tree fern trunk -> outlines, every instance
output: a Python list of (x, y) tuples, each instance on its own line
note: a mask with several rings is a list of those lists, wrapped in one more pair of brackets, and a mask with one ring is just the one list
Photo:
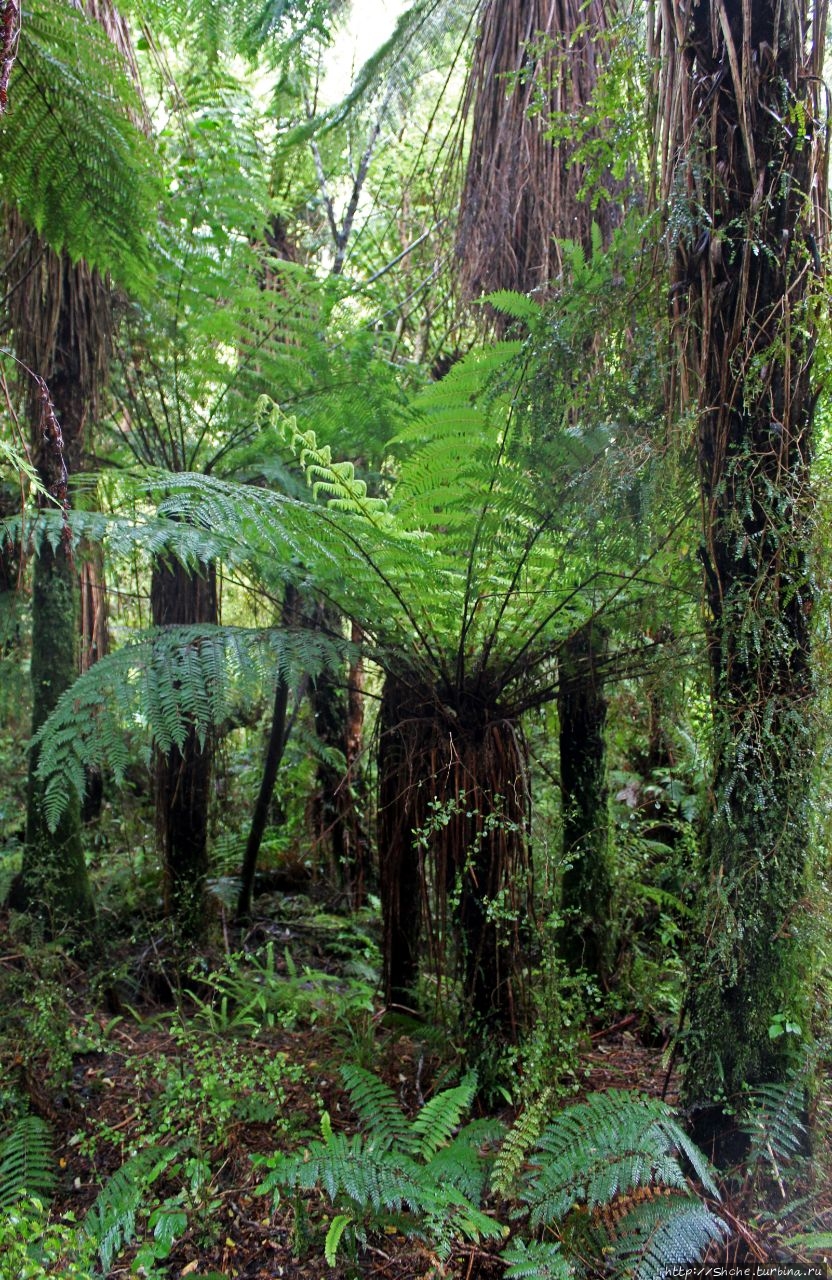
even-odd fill
[(566, 964), (573, 973), (584, 970), (603, 979), (609, 976), (611, 961), (611, 879), (605, 737), (607, 706), (600, 669), (607, 647), (607, 633), (601, 624), (594, 621), (569, 639), (561, 654), (558, 699), (561, 780), (563, 803), (563, 855), (566, 864), (562, 884), (560, 950)]
[(528, 818), (527, 763), (518, 727), (500, 717), (478, 688), (469, 699), (463, 692), (454, 708), (437, 701), (434, 690), (417, 678), (388, 676), (382, 701), (380, 726), (379, 862), (384, 928), (385, 991), (388, 999), (410, 1001), (419, 970), (420, 942), (423, 936), (428, 969), (438, 1001), (444, 1002), (455, 979), (462, 994), (462, 1025), (472, 1054), (499, 1052), (501, 1046), (516, 1039), (522, 1027), (524, 938), (531, 911), (527, 831)]
[[(42, 810), (43, 789), (37, 776), (38, 748), (30, 751), (27, 797), (26, 841), (20, 881), (13, 898), (13, 905), (43, 916), (50, 934), (56, 935), (68, 929), (79, 937), (88, 936), (95, 914), (82, 846), (79, 797), (73, 795), (54, 832), (48, 829)], [(77, 572), (63, 544), (56, 549), (45, 547), (34, 564), (32, 595), (32, 646), (31, 675), (33, 694), (32, 731), (40, 729), (63, 692), (73, 684), (77, 674), (76, 656)]]
[[(190, 727), (181, 747), (155, 753), (154, 784), (157, 830), (164, 861), (166, 910), (175, 921), (183, 937), (196, 940), (203, 932), (206, 920), (205, 903), (205, 885), (208, 869), (208, 818), (213, 765), (213, 745), (210, 739), (200, 742), (195, 729)], [(151, 587), (151, 611), (154, 625), (163, 626), (218, 622), (216, 575), (213, 566), (207, 568), (204, 576), (196, 575), (178, 564), (171, 567), (158, 562), (154, 565)]]
[(811, 836), (810, 804), (815, 767), (810, 629), (814, 592), (810, 563), (813, 504), (809, 473), (812, 444), (812, 313), (805, 300), (820, 261), (815, 238), (826, 225), (824, 132), (816, 99), (822, 68), (827, 3), (801, 0), (755, 0), (753, 7), (729, 0), (694, 8), (684, 30), (683, 116), (676, 173), (684, 182), (693, 227), (678, 246), (676, 296), (684, 303), (688, 366), (699, 403), (699, 470), (704, 516), (703, 542), (714, 731), (712, 802), (701, 873), (707, 889), (703, 920), (690, 962), (684, 1093), (701, 1139), (713, 1139), (717, 1154), (728, 1157), (736, 1130), (733, 1114), (749, 1085), (783, 1078), (793, 1054), (792, 1036), (769, 1034), (786, 1020), (808, 1029), (804, 975), (810, 955), (801, 928)]
[[(66, 929), (86, 937), (95, 915), (81, 840), (80, 797), (73, 796), (54, 832), (49, 830), (42, 810), (43, 788), (37, 774), (38, 748), (30, 750), (27, 790), (26, 845), (15, 905), (44, 915), (52, 932)], [(69, 529), (55, 547), (45, 543), (33, 567), (31, 680), (33, 696), (32, 727), (35, 734), (77, 676), (78, 575), (69, 548)], [(73, 354), (62, 344), (70, 342), (73, 279), (76, 273), (64, 259), (53, 259), (52, 265), (60, 281), (57, 331), (49, 392), (43, 387), (30, 400), (32, 413), (38, 412), (33, 427), (38, 471), (46, 489), (61, 503), (68, 504), (68, 475), (80, 457), (87, 407)]]
[(412, 772), (413, 756), (413, 732), (405, 732), (405, 725), (410, 720), (407, 687), (389, 674), (385, 681), (379, 719), (379, 765), (378, 840), (379, 876), (383, 926), (382, 956), (384, 993), (387, 1003), (412, 1005), (419, 972), (419, 945), (422, 931), (423, 891), (422, 871), (414, 831), (422, 824), (423, 800)]

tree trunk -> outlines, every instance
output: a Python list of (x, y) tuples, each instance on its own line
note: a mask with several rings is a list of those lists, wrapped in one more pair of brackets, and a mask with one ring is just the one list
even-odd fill
[[(607, 173), (595, 193), (602, 198), (594, 204), (582, 191), (587, 178), (586, 163), (569, 139), (554, 140), (547, 130), (549, 113), (559, 126), (568, 112), (581, 113), (590, 103), (609, 50), (605, 39), (616, 5), (608, 0), (482, 0), (478, 35), (463, 107), (471, 116), (471, 138), (457, 234), (458, 273), (464, 294), (470, 298), (499, 288), (530, 292), (544, 300), (561, 268), (559, 240), (578, 239), (588, 257), (592, 252), (592, 229), (595, 224), (605, 245), (622, 219), (621, 186)], [(607, 646), (602, 627), (596, 626), (579, 635), (565, 653), (566, 686), (560, 701), (561, 792), (564, 816), (563, 857), (571, 867), (564, 880), (566, 920), (560, 941), (570, 967), (587, 969), (603, 982), (608, 973), (611, 885), (603, 729), (607, 708), (600, 688), (601, 664), (591, 651), (594, 639)], [(499, 331), (507, 322), (481, 308), (480, 313)], [(598, 358), (587, 350), (588, 368)]]
[(440, 1003), (447, 998), (449, 978), (457, 978), (462, 994), (461, 1021), (473, 1056), (517, 1040), (522, 1025), (524, 938), (531, 911), (530, 874), (528, 855), (528, 776), (525, 750), (516, 726), (502, 719), (479, 687), (470, 698), (463, 692), (455, 709), (437, 701), (433, 691), (416, 680), (388, 675), (382, 700), (380, 734), (379, 854), (384, 933), (385, 987), (387, 999), (409, 1001), (418, 972), (420, 936), (425, 925), (430, 974)]
[(408, 715), (408, 688), (391, 675), (385, 679), (379, 719), (379, 771), (378, 838), (379, 878), (383, 927), (382, 953), (384, 994), (387, 1003), (413, 1005), (419, 972), (419, 947), (426, 899), (422, 861), (414, 833), (422, 824), (424, 801), (411, 774), (414, 730), (419, 722)]
[[(154, 783), (157, 829), (164, 862), (166, 911), (173, 918), (182, 937), (191, 940), (199, 939), (206, 924), (205, 885), (208, 869), (208, 816), (213, 764), (213, 744), (209, 738), (201, 743), (194, 727), (190, 727), (181, 747), (155, 753)], [(154, 626), (167, 626), (217, 622), (218, 613), (215, 568), (207, 567), (204, 576), (198, 576), (178, 564), (170, 567), (158, 562), (154, 565), (151, 587), (151, 609)]]
[[(360, 760), (363, 726), (362, 668), (359, 659), (350, 664), (346, 691), (330, 672), (323, 672), (315, 679), (311, 700), (316, 734), (323, 747), (336, 758), (322, 760), (318, 763), (316, 792), (313, 798), (312, 821), (316, 847), (324, 852), (332, 883), (338, 886), (353, 910), (359, 908), (366, 899), (369, 875), (369, 847), (357, 800), (360, 789)], [(315, 614), (314, 626), (337, 633), (342, 625), (340, 615), (328, 605), (318, 605)], [(353, 625), (352, 638), (360, 643), (360, 631)]]
[[(109, 652), (109, 636), (107, 590), (104, 575), (104, 562), (103, 551), (100, 546), (88, 545), (84, 547), (84, 557), (80, 569), (80, 617), (79, 621), (80, 657), (80, 673), (89, 670), (92, 665)], [(83, 823), (91, 822), (100, 815), (103, 802), (103, 778), (100, 768), (88, 765), (85, 769), (85, 789), (81, 809)]]
[[(13, 896), (13, 905), (44, 916), (50, 932), (69, 931), (87, 939), (95, 914), (81, 840), (80, 797), (73, 796), (54, 831), (49, 830), (43, 810), (43, 787), (37, 775), (38, 748), (30, 750), (27, 790), (26, 842), (20, 879)], [(36, 734), (77, 675), (77, 572), (70, 552), (68, 526), (56, 547), (45, 542), (33, 568), (31, 677), (33, 694), (32, 730)], [(79, 457), (88, 407), (71, 344), (72, 289), (77, 283), (78, 268), (71, 268), (65, 259), (54, 259), (53, 265), (61, 279), (50, 392), (41, 382), (37, 396), (30, 399), (31, 410), (38, 409), (35, 451), (39, 474), (47, 490), (68, 511), (68, 473)]]
[(558, 698), (561, 782), (563, 801), (563, 845), (565, 868), (562, 883), (562, 925), (559, 942), (562, 956), (572, 974), (583, 970), (604, 980), (609, 977), (612, 957), (612, 937), (610, 913), (611, 885), (608, 802), (606, 775), (605, 729), (607, 708), (599, 666), (606, 655), (607, 635), (603, 625), (593, 621), (571, 637), (561, 653)]
[(704, 516), (703, 557), (714, 727), (714, 769), (702, 874), (708, 888), (703, 922), (690, 961), (684, 1092), (700, 1140), (712, 1142), (717, 1159), (732, 1157), (736, 1110), (749, 1086), (784, 1078), (793, 1053), (793, 1035), (770, 1035), (787, 1020), (805, 1029), (807, 944), (800, 930), (811, 836), (809, 816), (814, 758), (810, 654), (812, 502), (809, 480), (813, 399), (811, 387), (812, 315), (805, 301), (819, 264), (817, 241), (825, 208), (825, 136), (816, 99), (822, 68), (827, 3), (816, 4), (810, 40), (807, 0), (756, 0), (753, 6), (727, 0), (696, 6), (680, 35), (685, 47), (684, 129), (677, 169), (686, 184), (692, 230), (678, 245), (674, 295), (683, 312), (689, 372), (699, 400), (699, 470)]
[[(288, 712), (289, 686), (281, 670), (277, 678), (272, 718), (262, 778), (254, 810), (241, 870), (241, 886), (237, 909), (237, 920), (244, 920), (250, 917), (257, 862), (263, 835), (266, 828), (270, 806), (278, 773), (291, 727)], [(285, 591), (280, 621), (284, 629), (296, 621), (297, 590), (289, 584)], [(299, 691), (297, 697), (298, 704), (304, 693)]]

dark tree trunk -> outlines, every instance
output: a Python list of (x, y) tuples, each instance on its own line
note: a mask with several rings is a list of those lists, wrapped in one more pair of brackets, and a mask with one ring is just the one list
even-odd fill
[(262, 778), (254, 810), (241, 870), (241, 884), (237, 910), (237, 919), (242, 921), (250, 918), (257, 863), (263, 835), (266, 828), (270, 806), (279, 769), (283, 756), (288, 736), (288, 711), (289, 687), (285, 677), (281, 673), (277, 680), (271, 724)]
[(572, 973), (583, 970), (604, 980), (609, 976), (612, 957), (611, 880), (605, 738), (607, 707), (599, 666), (606, 655), (607, 637), (604, 627), (596, 621), (582, 628), (568, 641), (560, 655), (558, 702), (561, 780), (563, 800), (563, 848), (565, 867), (562, 883), (562, 906), (563, 922), (560, 935), (561, 955)]
[[(278, 773), (292, 725), (288, 715), (289, 687), (283, 673), (279, 672), (276, 685), (272, 718), (262, 779), (257, 798), (241, 870), (241, 886), (237, 909), (237, 920), (245, 920), (250, 916), (257, 863), (263, 835), (265, 830)], [(289, 584), (285, 592), (281, 618), (282, 627), (289, 627), (296, 621), (297, 590)], [(304, 695), (305, 688), (298, 692), (296, 706)]]
[[(311, 698), (316, 733), (320, 742), (335, 758), (320, 761), (317, 772), (317, 784), (312, 811), (315, 842), (328, 864), (331, 880), (342, 892), (353, 909), (360, 907), (366, 899), (369, 875), (369, 845), (357, 801), (360, 793), (360, 760), (363, 725), (362, 668), (358, 659), (350, 664), (346, 688), (330, 672), (324, 672), (315, 680)], [(315, 625), (336, 634), (342, 626), (340, 615), (329, 606), (323, 605), (316, 610)], [(361, 634), (353, 627), (353, 640)]]
[(383, 925), (383, 986), (387, 1003), (413, 1005), (419, 972), (419, 950), (426, 893), (422, 852), (413, 834), (423, 823), (424, 799), (411, 772), (414, 738), (420, 722), (411, 715), (412, 704), (407, 687), (389, 675), (384, 684), (379, 721), (379, 770), (378, 837), (379, 878)]
[(736, 1132), (734, 1112), (750, 1085), (784, 1078), (792, 1051), (791, 1036), (771, 1037), (777, 1014), (805, 1026), (806, 941), (800, 930), (811, 836), (809, 813), (814, 760), (809, 625), (815, 596), (809, 562), (813, 507), (809, 481), (813, 408), (811, 314), (805, 299), (820, 263), (816, 238), (825, 226), (825, 135), (816, 101), (822, 66), (827, 4), (816, 4), (810, 40), (807, 0), (756, 0), (752, 6), (726, 0), (723, 5), (701, 2), (685, 25), (684, 131), (677, 168), (687, 184), (694, 230), (679, 244), (675, 296), (683, 312), (689, 371), (699, 402), (699, 469), (704, 515), (703, 547), (714, 726), (712, 804), (701, 874), (708, 887), (703, 921), (690, 963), (684, 1094), (701, 1140), (712, 1140), (717, 1158), (729, 1158)]
[[(90, 546), (84, 548), (85, 557), (80, 566), (80, 615), (79, 619), (80, 657), (80, 672), (84, 672), (109, 652), (109, 626), (107, 592), (104, 572), (102, 547)], [(83, 823), (91, 822), (100, 815), (103, 802), (104, 787), (101, 770), (96, 767), (85, 767), (86, 784), (81, 809)]]
[(420, 937), (424, 927), (430, 974), (439, 1000), (445, 999), (448, 978), (457, 977), (463, 996), (462, 1018), (470, 1049), (475, 1054), (516, 1040), (522, 1026), (524, 938), (531, 912), (530, 875), (527, 841), (528, 819), (527, 760), (517, 726), (502, 719), (479, 688), (472, 697), (461, 696), (457, 710), (438, 703), (432, 690), (406, 678), (388, 676), (382, 701), (380, 732), (379, 858), (384, 930), (385, 988), (388, 999), (409, 999), (418, 973)]
[[(209, 738), (200, 743), (195, 727), (190, 727), (181, 747), (155, 754), (154, 783), (157, 829), (164, 862), (166, 911), (175, 921), (182, 937), (196, 940), (202, 933), (206, 924), (205, 885), (208, 870), (208, 819), (213, 763), (213, 744)], [(154, 626), (167, 626), (217, 622), (218, 613), (215, 569), (210, 565), (202, 577), (178, 565), (170, 566), (158, 562), (154, 565), (151, 586), (151, 609)]]

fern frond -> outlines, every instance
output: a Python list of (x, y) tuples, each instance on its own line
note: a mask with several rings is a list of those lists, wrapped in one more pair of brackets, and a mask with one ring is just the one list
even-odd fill
[(410, 1154), (414, 1153), (415, 1144), (412, 1139), (411, 1128), (392, 1090), (374, 1074), (354, 1064), (347, 1064), (341, 1068), (341, 1076), (350, 1098), (350, 1102), (366, 1130), (372, 1137), (373, 1144), (384, 1150), (390, 1150), (394, 1145)]
[(521, 1197), (529, 1207), (531, 1225), (543, 1225), (561, 1220), (576, 1203), (585, 1202), (590, 1208), (610, 1203), (618, 1196), (646, 1186), (659, 1185), (686, 1191), (687, 1181), (676, 1152), (681, 1148), (694, 1161), (697, 1174), (711, 1194), (718, 1194), (705, 1158), (696, 1150), (673, 1119), (671, 1111), (662, 1101), (615, 1090), (606, 1093), (590, 1095), (586, 1101), (565, 1110), (547, 1126), (532, 1156), (532, 1169), (525, 1181)]
[(82, 1233), (95, 1244), (103, 1271), (107, 1275), (116, 1256), (134, 1238), (136, 1218), (148, 1189), (155, 1183), (179, 1154), (176, 1146), (167, 1147), (149, 1146), (128, 1159), (105, 1184), (82, 1221)]
[(505, 1139), (495, 1159), (491, 1180), (492, 1189), (496, 1194), (506, 1196), (512, 1192), (519, 1172), (531, 1147), (539, 1139), (553, 1096), (553, 1090), (547, 1087), (520, 1113)]
[(73, 793), (82, 794), (85, 767), (92, 766), (113, 773), (119, 784), (129, 763), (131, 740), (139, 734), (163, 751), (182, 745), (192, 729), (203, 740), (212, 729), (235, 722), (243, 708), (272, 693), (278, 674), (294, 685), (302, 674), (313, 676), (324, 670), (339, 671), (353, 649), (346, 641), (314, 631), (202, 626), (158, 628), (98, 661), (66, 691), (34, 740), (40, 748), (37, 774), (45, 781), (44, 808), (48, 823), (56, 823)]
[(504, 1135), (504, 1126), (498, 1121), (491, 1118), (467, 1123), (448, 1145), (440, 1148), (429, 1160), (428, 1169), (436, 1183), (446, 1183), (457, 1188), (470, 1203), (477, 1204), (481, 1202), (487, 1186), (490, 1163), (489, 1150)]
[(81, 258), (111, 275), (140, 296), (146, 292), (150, 274), (147, 240), (158, 192), (154, 176), (155, 165), (149, 144), (134, 121), (140, 116), (139, 102), (117, 50), (100, 27), (68, 0), (34, 0), (26, 8), (10, 91), (10, 106), (0, 125), (0, 170), (4, 199), (18, 206), (23, 216), (55, 250), (65, 249), (74, 260)]
[(619, 1219), (610, 1235), (609, 1257), (615, 1260), (615, 1275), (632, 1276), (634, 1280), (651, 1280), (668, 1273), (674, 1267), (691, 1267), (701, 1260), (712, 1244), (725, 1238), (727, 1231), (725, 1223), (710, 1212), (705, 1205), (689, 1196), (674, 1194), (647, 1196)]
[(47, 1199), (51, 1197), (56, 1182), (51, 1131), (45, 1120), (33, 1115), (26, 1115), (19, 1119), (14, 1126), (0, 1141), (0, 1211), (8, 1210), (11, 1206), (26, 1195)]
[(563, 1253), (559, 1243), (552, 1242), (526, 1241), (518, 1239), (505, 1249), (500, 1256), (502, 1261), (508, 1265), (504, 1275), (506, 1280), (569, 1280), (575, 1274)]
[(804, 1123), (805, 1085), (798, 1071), (786, 1082), (762, 1083), (751, 1090), (742, 1127), (750, 1140), (749, 1160), (753, 1163), (761, 1161), (765, 1164), (786, 1164), (804, 1149), (806, 1140), (806, 1127)]
[(430, 1098), (421, 1109), (412, 1124), (412, 1132), (418, 1141), (417, 1154), (421, 1160), (428, 1160), (442, 1147), (446, 1146), (460, 1123), (462, 1117), (471, 1107), (476, 1091), (476, 1077), (468, 1074), (459, 1085), (444, 1090)]

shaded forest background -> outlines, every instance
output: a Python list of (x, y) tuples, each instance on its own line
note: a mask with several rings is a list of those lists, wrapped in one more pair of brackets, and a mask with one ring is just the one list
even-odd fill
[(0, 464), (0, 992), (0, 1272), (11, 1277), (128, 1275), (632, 1276), (650, 1280), (694, 1262), (820, 1265), (832, 1246), (829, 1198), (828, 603), (829, 305), (825, 0), (656, 4), (630, 0), (417, 0), (388, 14), (390, 34), (363, 59), (369, 9), (334, 0), (0, 1)]

